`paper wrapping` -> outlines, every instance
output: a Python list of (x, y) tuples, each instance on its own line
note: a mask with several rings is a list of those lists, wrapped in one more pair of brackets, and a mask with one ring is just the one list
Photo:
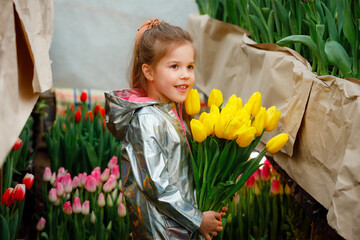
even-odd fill
[(196, 66), (196, 85), (209, 94), (213, 88), (220, 89), (223, 93), (225, 102), (233, 93), (241, 97), (245, 103), (253, 93), (258, 91), (262, 94), (263, 106), (268, 107), (275, 105), (282, 113), (278, 126), (273, 132), (266, 132), (262, 138), (260, 148), (273, 136), (282, 132), (289, 132), (289, 141), (279, 153), (273, 156), (275, 160), (287, 173), (294, 180), (328, 210), (327, 221), (342, 236), (347, 239), (356, 239), (360, 232), (359, 228), (360, 224), (360, 163), (357, 159), (360, 154), (360, 98), (360, 85), (358, 80), (347, 80), (329, 76), (318, 76), (311, 72), (311, 67), (308, 62), (293, 50), (273, 44), (257, 44), (246, 36), (246, 31), (239, 27), (210, 18), (206, 15), (201, 16), (191, 15), (188, 22), (188, 29), (193, 35), (197, 53)]
[(7, 155), (13, 146), (28, 118), (37, 100), (40, 93), (49, 89), (52, 85), (52, 80), (49, 54), (53, 25), (53, 2), (50, 0), (34, 0), (30, 1), (22, 0), (2, 0), (0, 3), (0, 76), (0, 96), (2, 96), (2, 106), (0, 112), (0, 134), (1, 138), (0, 143), (0, 167), (2, 166)]

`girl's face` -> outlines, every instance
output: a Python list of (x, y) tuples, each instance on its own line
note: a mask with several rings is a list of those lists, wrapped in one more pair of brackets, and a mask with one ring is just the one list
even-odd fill
[(166, 102), (176, 102), (180, 103), (185, 101), (188, 92), (192, 87), (195, 81), (194, 68), (194, 51), (192, 43), (185, 43), (185, 44), (177, 46), (170, 51), (161, 59), (157, 65), (153, 68), (146, 64), (143, 65), (143, 72), (148, 81), (148, 97)]

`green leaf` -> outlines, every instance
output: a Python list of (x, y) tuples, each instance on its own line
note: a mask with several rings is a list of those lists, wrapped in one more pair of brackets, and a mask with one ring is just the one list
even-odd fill
[(287, 36), (291, 35), (290, 33), (290, 29), (288, 19), (288, 12), (284, 7), (281, 2), (282, 1), (276, 0), (275, 1), (275, 6), (280, 17), (280, 20), (282, 25), (282, 29), (283, 31), (282, 36)]
[(86, 150), (87, 156), (88, 156), (91, 167), (94, 168), (97, 166), (98, 166), (98, 158), (94, 148), (91, 144), (91, 143), (84, 141), (84, 145)]
[(269, 43), (267, 42), (269, 42), (269, 38), (267, 32), (267, 31), (263, 25), (258, 17), (254, 15), (250, 15), (250, 18), (251, 20), (255, 25), (260, 32), (261, 34), (261, 38), (262, 36), (263, 42)]
[(356, 34), (355, 29), (355, 25), (353, 21), (352, 15), (348, 0), (345, 0), (344, 13), (344, 20), (343, 31), (345, 36), (348, 40), (351, 46), (353, 51), (356, 50), (356, 39), (357, 41), (355, 34)]
[(336, 26), (335, 21), (329, 9), (323, 4), (322, 5), (324, 9), (325, 10), (327, 23), (329, 35), (330, 39), (335, 41), (339, 41), (337, 30)]
[(337, 42), (333, 40), (329, 39), (328, 39), (325, 45), (325, 50), (327, 57), (328, 61), (333, 65), (339, 68), (342, 73), (343, 73), (344, 77), (351, 77), (352, 75), (351, 66), (351, 62), (349, 57), (344, 48)]
[(317, 46), (310, 36), (304, 35), (293, 35), (284, 38), (278, 41), (277, 42), (278, 45), (283, 46), (287, 44), (294, 43), (300, 43), (305, 45), (310, 48), (310, 49), (317, 58), (319, 58), (319, 52)]
[(8, 223), (4, 217), (0, 213), (0, 239), (3, 240), (10, 240), (10, 235)]

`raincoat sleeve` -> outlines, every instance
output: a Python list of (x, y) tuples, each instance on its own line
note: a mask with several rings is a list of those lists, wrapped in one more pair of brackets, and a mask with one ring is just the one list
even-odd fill
[[(127, 136), (131, 139), (131, 143), (125, 148), (129, 154), (131, 167), (137, 184), (146, 197), (158, 208), (165, 214), (176, 221), (188, 230), (192, 232), (196, 231), (200, 226), (202, 219), (202, 212), (186, 199), (182, 195), (176, 184), (173, 180), (179, 179), (178, 172), (173, 169), (168, 169), (168, 161), (185, 161), (185, 159), (180, 159), (181, 146), (178, 140), (179, 136), (166, 126), (166, 123), (160, 121), (157, 117), (150, 114), (140, 114), (136, 117), (134, 117), (127, 131)], [(181, 166), (181, 163), (177, 165)]]

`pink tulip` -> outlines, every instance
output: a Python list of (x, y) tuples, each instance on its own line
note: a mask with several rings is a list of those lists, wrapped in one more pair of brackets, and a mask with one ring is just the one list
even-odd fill
[(112, 207), (113, 206), (113, 202), (111, 194), (108, 194), (107, 196), (106, 203), (107, 201), (107, 206)]
[(120, 178), (119, 165), (115, 165), (111, 170), (111, 174), (115, 175), (116, 179), (119, 179)]
[(90, 222), (93, 224), (95, 224), (96, 220), (96, 217), (94, 211), (91, 212)]
[(74, 213), (76, 214), (81, 212), (82, 210), (81, 202), (79, 197), (74, 197), (74, 199), (72, 207)]
[(62, 183), (63, 185), (63, 180), (64, 176), (56, 176), (56, 177), (54, 181), (54, 186), (58, 185), (56, 184), (58, 183)]
[(98, 206), (100, 207), (104, 207), (105, 205), (105, 200), (103, 192), (102, 194), (101, 192), (98, 198)]
[(73, 187), (72, 185), (73, 189), (75, 189), (79, 186), (80, 182), (79, 178), (76, 176), (75, 176), (72, 181)]
[(121, 192), (125, 192), (124, 191), (122, 183), (122, 180), (120, 179), (118, 183), (118, 188)]
[(56, 173), (55, 172), (51, 175), (50, 184), (52, 184), (53, 186), (56, 184), (54, 184), (56, 177)]
[(14, 189), (14, 197), (15, 201), (22, 201), (25, 197), (26, 188), (25, 184), (17, 184)]
[(72, 210), (71, 203), (72, 202), (68, 201), (63, 205), (63, 210), (64, 214), (69, 215), (73, 214), (72, 213)]
[(48, 195), (49, 202), (54, 203), (56, 202), (58, 198), (57, 193), (57, 189), (53, 188), (51, 188)]
[(15, 202), (14, 195), (14, 189), (12, 188), (8, 188), (3, 195), (1, 199), (1, 202), (7, 206), (11, 206)]
[(271, 185), (271, 189), (270, 189), (272, 194), (276, 195), (280, 193), (281, 187), (282, 187), (281, 184), (280, 180), (274, 179), (276, 180), (272, 180)]
[(66, 169), (65, 171), (64, 167), (60, 167), (58, 170), (57, 176), (61, 176), (60, 177), (65, 175), (66, 173)]
[(46, 221), (43, 217), (41, 217), (36, 226), (36, 230), (40, 232), (44, 229)]
[(48, 182), (50, 181), (52, 176), (51, 169), (48, 167), (46, 167), (43, 175), (43, 180), (44, 182)]
[(80, 182), (79, 187), (83, 187), (85, 184), (85, 182), (87, 178), (87, 173), (81, 173), (78, 175)]
[(62, 181), (64, 188), (65, 193), (71, 193), (73, 188), (73, 184), (72, 182), (70, 173), (66, 173), (66, 174), (62, 180)]
[(96, 167), (92, 170), (95, 172), (96, 172), (100, 173), (101, 176), (101, 168), (99, 166), (97, 167)]
[(120, 203), (118, 207), (118, 215), (123, 218), (124, 217), (126, 216), (126, 208), (124, 204), (122, 203)]
[(100, 178), (103, 183), (104, 181), (105, 183), (106, 179), (107, 181), (110, 175), (110, 169), (108, 168), (106, 168), (101, 175), (101, 176)]
[(19, 138), (18, 138), (15, 143), (13, 147), (13, 150), (17, 150), (21, 148), (22, 144), (22, 140)]
[(113, 156), (108, 163), (108, 165), (107, 165), (109, 169), (112, 169), (116, 164), (117, 166), (118, 160), (119, 159), (115, 156)]
[(259, 180), (260, 178), (261, 170), (259, 169), (257, 169), (254, 173), (253, 175), (255, 179), (255, 181)]
[(95, 192), (96, 190), (97, 185), (96, 184), (96, 180), (93, 176), (89, 175), (86, 179), (85, 184), (84, 183), (85, 189), (89, 192)]
[(63, 196), (65, 192), (64, 193), (64, 188), (62, 183), (58, 182), (56, 185), (57, 195), (58, 197), (62, 197)]
[(83, 215), (85, 216), (89, 214), (90, 207), (89, 206), (89, 201), (87, 200), (85, 201), (84, 201), (82, 206), (82, 210), (81, 210)]
[(24, 184), (25, 184), (26, 189), (30, 189), (32, 187), (34, 180), (34, 175), (32, 174), (26, 173), (26, 174), (23, 179), (22, 182)]
[(116, 187), (112, 192), (111, 194), (112, 198), (113, 199), (117, 199), (118, 195), (118, 190)]
[(248, 180), (247, 180), (245, 184), (247, 186), (245, 187), (252, 188), (253, 187), (255, 183), (255, 179), (254, 175), (251, 175)]
[(102, 182), (101, 181), (101, 172), (93, 170), (91, 173), (91, 177), (92, 175), (96, 180), (96, 185), (99, 186), (100, 186)]
[(117, 200), (117, 204), (119, 205), (119, 204), (124, 202), (123, 199), (123, 194), (121, 191), (120, 193)]
[(262, 180), (267, 181), (270, 179), (270, 169), (268, 164), (264, 164), (261, 169), (261, 178)]
[(107, 193), (111, 191), (116, 187), (116, 179), (114, 175), (112, 173), (110, 176), (103, 186), (103, 190), (106, 194)]

